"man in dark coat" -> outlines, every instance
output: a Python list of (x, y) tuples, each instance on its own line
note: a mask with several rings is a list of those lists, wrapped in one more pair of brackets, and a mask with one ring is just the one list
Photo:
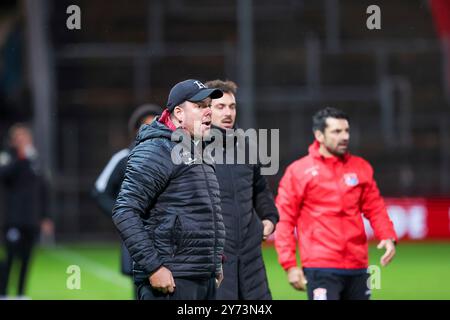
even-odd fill
[(208, 134), (211, 124), (211, 99), (220, 98), (223, 93), (219, 90), (206, 88), (204, 84), (197, 80), (186, 80), (175, 85), (170, 92), (166, 110), (151, 124), (142, 126), (136, 140), (136, 146), (130, 153), (124, 180), (113, 210), (113, 220), (134, 261), (134, 281), (138, 288), (138, 299), (214, 299), (216, 288), (223, 278), (222, 261), (225, 233), (220, 204), (220, 191), (212, 161), (206, 161), (197, 152), (203, 136)]
[(18, 297), (23, 297), (26, 290), (26, 280), (33, 249), (40, 232), (47, 236), (53, 234), (53, 222), (49, 216), (47, 196), (47, 183), (40, 165), (38, 155), (34, 144), (31, 130), (27, 124), (19, 123), (12, 126), (9, 131), (9, 145), (7, 149), (0, 152), (0, 178), (6, 192), (6, 206), (3, 235), (6, 248), (6, 260), (0, 264), (0, 297), (6, 296), (9, 280), (15, 260), (20, 262), (20, 269), (18, 285)]
[[(217, 299), (235, 299), (244, 300), (271, 299), (262, 253), (261, 243), (272, 233), (279, 218), (272, 194), (268, 187), (266, 179), (261, 174), (260, 165), (252, 164), (248, 161), (243, 164), (231, 163), (227, 162), (223, 164), (216, 163), (216, 174), (220, 185), (222, 209), (226, 233), (224, 273), (224, 281), (217, 293)], [(212, 105), (212, 121), (214, 130), (220, 130), (223, 135), (224, 147), (224, 163), (228, 153), (233, 152), (235, 158), (238, 151), (237, 144), (240, 140), (235, 138), (236, 101), (235, 96), (237, 87), (235, 83), (231, 81), (214, 80), (206, 83), (209, 88), (216, 88), (224, 92), (222, 98), (213, 100)]]

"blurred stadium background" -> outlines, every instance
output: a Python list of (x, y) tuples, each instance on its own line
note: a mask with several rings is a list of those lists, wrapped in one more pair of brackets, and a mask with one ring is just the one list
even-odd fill
[[(312, 139), (310, 118), (317, 109), (326, 106), (335, 106), (349, 112), (352, 127), (351, 150), (369, 160), (374, 165), (376, 178), (389, 206), (389, 212), (402, 239), (397, 256), (392, 265), (382, 271), (382, 288), (373, 292), (373, 299), (450, 299), (450, 41), (450, 0), (404, 0), (376, 1), (354, 0), (214, 0), (157, 0), (109, 1), (24, 0), (0, 2), (0, 136), (3, 141), (9, 125), (26, 119), (33, 122), (38, 148), (51, 184), (51, 209), (56, 229), (54, 244), (43, 243), (34, 253), (27, 293), (33, 299), (132, 299), (131, 282), (119, 273), (119, 241), (111, 220), (102, 213), (89, 195), (94, 181), (113, 153), (128, 145), (126, 122), (133, 109), (141, 103), (148, 102), (164, 105), (170, 86), (186, 78), (210, 79), (227, 78), (238, 82), (239, 124), (245, 128), (280, 128), (280, 169), (277, 175), (268, 178), (274, 192), (287, 164), (305, 154)], [(266, 265), (273, 294), (275, 299), (305, 299), (306, 295), (290, 288), (269, 241), (264, 250)], [(81, 290), (69, 290), (66, 286), (68, 265), (80, 265), (82, 273)], [(366, 8), (373, 3), (381, 7), (381, 30), (368, 30)], [(66, 27), (67, 9), (73, 3), (81, 8), (81, 30), (70, 30)], [(371, 243), (371, 264), (378, 264), (380, 254)], [(0, 190), (0, 218), (4, 213), (4, 192)]]

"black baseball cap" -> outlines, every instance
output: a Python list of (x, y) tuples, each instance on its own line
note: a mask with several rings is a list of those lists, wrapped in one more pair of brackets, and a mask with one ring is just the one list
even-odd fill
[(212, 99), (217, 99), (223, 97), (223, 92), (219, 89), (210, 89), (205, 86), (201, 81), (193, 79), (189, 79), (184, 81), (177, 83), (171, 90), (169, 94), (167, 105), (168, 110), (171, 112), (173, 111), (175, 107), (186, 101), (194, 102), (198, 102), (203, 100), (208, 97)]

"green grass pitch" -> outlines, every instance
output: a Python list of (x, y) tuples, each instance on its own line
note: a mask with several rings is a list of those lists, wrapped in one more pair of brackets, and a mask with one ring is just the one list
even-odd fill
[[(32, 264), (28, 279), (27, 296), (33, 299), (133, 299), (133, 287), (129, 278), (121, 275), (119, 271), (119, 244), (107, 244), (75, 245), (59, 245), (54, 248), (37, 248), (34, 253)], [(450, 299), (450, 242), (433, 242), (423, 243), (405, 242), (398, 246), (396, 259), (387, 268), (380, 268), (380, 284), (381, 288), (372, 290), (372, 299)], [(273, 247), (264, 247), (264, 257), (270, 286), (274, 299), (306, 299), (306, 294), (293, 290), (287, 282), (285, 273), (278, 264), (276, 253)], [(67, 283), (72, 274), (66, 272), (71, 265), (79, 266), (80, 270), (80, 289), (69, 289)], [(375, 249), (375, 244), (370, 244), (370, 263), (378, 266), (382, 251)], [(15, 296), (14, 288), (10, 285), (9, 295)], [(12, 276), (11, 281), (16, 282), (17, 271)]]

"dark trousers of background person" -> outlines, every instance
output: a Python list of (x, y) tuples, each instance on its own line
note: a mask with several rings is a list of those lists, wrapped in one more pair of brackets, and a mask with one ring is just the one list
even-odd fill
[(25, 291), (26, 278), (28, 272), (31, 255), (36, 239), (36, 231), (32, 229), (13, 227), (8, 227), (4, 233), (4, 238), (6, 249), (6, 259), (1, 263), (0, 278), (0, 296), (6, 296), (12, 268), (14, 261), (18, 260), (20, 263), (19, 279), (17, 293), (20, 296), (24, 295)]
[(131, 282), (133, 283), (132, 288), (133, 286), (133, 298), (136, 300), (140, 299), (139, 298), (137, 294), (137, 289), (133, 282), (133, 262), (132, 258), (123, 242), (122, 241), (121, 248), (121, 271), (124, 275), (129, 277)]
[(176, 287), (174, 292), (170, 294), (165, 294), (158, 290), (154, 289), (147, 283), (142, 284), (138, 286), (137, 291), (139, 300), (215, 300), (216, 292), (216, 281), (214, 277), (204, 280), (194, 279), (174, 278)]
[(309, 270), (305, 268), (304, 271), (307, 281), (307, 292), (309, 300), (369, 300), (371, 293), (368, 284), (369, 274), (364, 271), (359, 274), (339, 274), (331, 271), (317, 270)]

